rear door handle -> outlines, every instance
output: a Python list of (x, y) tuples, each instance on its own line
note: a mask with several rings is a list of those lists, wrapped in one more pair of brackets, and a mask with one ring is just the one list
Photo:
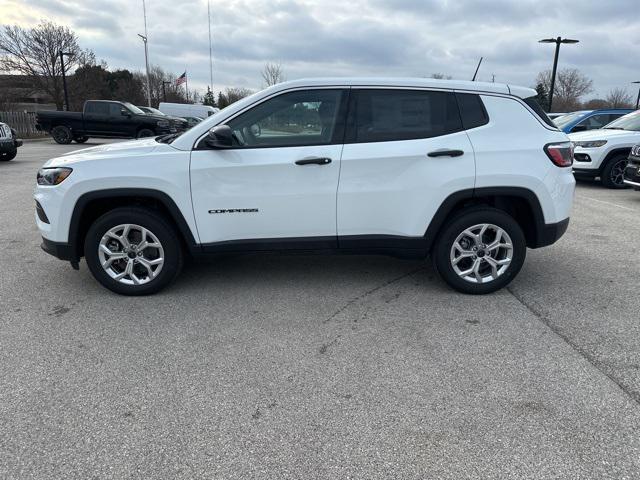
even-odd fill
[(296, 161), (295, 164), (298, 165), (308, 165), (312, 164), (321, 165), (326, 165), (331, 163), (333, 161), (329, 158), (325, 157), (307, 157), (309, 158), (304, 158)]
[(461, 150), (454, 150), (444, 149), (442, 150), (438, 150), (427, 153), (429, 157), (444, 157), (442, 156), (457, 157), (462, 156), (465, 152)]

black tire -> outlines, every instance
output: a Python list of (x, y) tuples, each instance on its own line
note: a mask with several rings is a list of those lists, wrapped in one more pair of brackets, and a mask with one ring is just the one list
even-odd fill
[[(84, 253), (87, 264), (94, 277), (105, 287), (118, 294), (134, 296), (147, 295), (157, 293), (171, 283), (177, 276), (181, 270), (183, 263), (183, 253), (181, 243), (176, 231), (164, 217), (153, 210), (135, 207), (125, 207), (115, 209), (99, 217), (90, 227), (84, 242)], [(162, 246), (164, 262), (157, 276), (140, 285), (127, 284), (115, 279), (102, 267), (99, 255), (100, 242), (109, 230), (123, 224), (133, 224), (145, 228), (155, 236)], [(129, 260), (129, 256), (125, 259), (116, 261), (110, 271), (118, 269), (116, 273), (124, 271), (125, 265)], [(132, 268), (138, 269), (136, 273), (144, 282), (145, 271), (142, 265), (138, 264)], [(132, 276), (124, 277), (124, 281), (134, 281)], [(134, 251), (134, 262), (138, 261)], [(129, 236), (133, 246), (134, 238)]]
[(16, 157), (17, 153), (17, 148), (13, 150), (8, 152), (4, 152), (0, 153), (0, 161), (10, 161), (14, 159)]
[(619, 189), (626, 188), (626, 185), (623, 183), (624, 171), (628, 163), (628, 159), (627, 155), (615, 155), (608, 159), (602, 170), (601, 177), (601, 182), (605, 187), (613, 189)]
[(150, 129), (142, 128), (144, 129), (139, 130), (137, 134), (137, 137), (138, 139), (147, 137), (151, 137), (155, 136), (155, 133)]
[[(459, 292), (470, 294), (485, 294), (494, 292), (506, 286), (519, 272), (524, 262), (526, 255), (526, 239), (520, 226), (512, 217), (503, 211), (489, 207), (472, 207), (459, 213), (446, 223), (439, 234), (432, 252), (432, 260), (434, 267), (445, 282)], [(474, 283), (461, 277), (454, 269), (451, 259), (451, 251), (456, 240), (464, 231), (480, 224), (489, 224), (501, 228), (510, 237), (512, 246), (511, 261), (497, 277), (484, 283)], [(476, 257), (467, 258), (458, 264), (460, 270), (466, 270), (472, 266), (477, 258), (488, 257), (499, 259), (500, 254), (507, 258), (506, 247), (501, 247), (493, 253), (487, 254), (482, 247), (482, 254), (478, 253)], [(497, 235), (495, 230), (487, 230), (486, 236), (490, 237), (492, 231), (494, 238), (484, 238), (485, 243), (493, 241)], [(480, 260), (481, 269), (487, 270), (491, 268), (487, 261)], [(467, 248), (470, 252), (474, 247), (469, 244)]]
[(72, 131), (68, 127), (60, 125), (55, 127), (51, 131), (51, 135), (56, 143), (65, 145), (71, 143), (73, 139)]
[(81, 144), (87, 142), (89, 138), (88, 136), (77, 136), (79, 137), (74, 137), (74, 141), (77, 143)]

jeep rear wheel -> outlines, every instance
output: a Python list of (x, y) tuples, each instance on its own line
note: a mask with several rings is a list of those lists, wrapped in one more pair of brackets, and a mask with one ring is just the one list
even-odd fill
[(69, 144), (72, 142), (73, 138), (71, 130), (65, 126), (55, 126), (51, 131), (51, 135), (56, 143), (61, 144)]
[(85, 238), (84, 251), (87, 264), (94, 277), (104, 286), (117, 293), (127, 295), (144, 295), (156, 293), (174, 280), (182, 267), (183, 259), (181, 244), (174, 229), (162, 216), (151, 210), (140, 208), (119, 208), (105, 214), (96, 220), (90, 228)]
[(432, 253), (432, 259), (434, 266), (442, 278), (452, 287), (460, 292), (472, 294), (484, 294), (493, 292), (507, 285), (517, 274), (523, 265), (526, 254), (526, 239), (518, 223), (509, 215), (501, 210), (485, 207), (478, 207), (461, 212), (446, 224), (439, 236)]

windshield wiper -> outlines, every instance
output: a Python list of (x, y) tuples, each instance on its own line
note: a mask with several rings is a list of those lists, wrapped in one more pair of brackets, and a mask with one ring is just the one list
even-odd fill
[(178, 137), (182, 133), (173, 133), (171, 134), (167, 134), (156, 138), (156, 141), (160, 143), (165, 143), (169, 144)]
[(620, 130), (625, 130), (624, 128), (620, 127), (603, 127), (603, 129)]

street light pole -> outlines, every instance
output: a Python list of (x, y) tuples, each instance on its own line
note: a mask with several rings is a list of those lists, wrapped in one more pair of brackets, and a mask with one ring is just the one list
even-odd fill
[(64, 62), (64, 55), (70, 56), (74, 54), (73, 53), (60, 51), (59, 53), (61, 64), (61, 68), (63, 84), (64, 95), (66, 111), (69, 111), (69, 105), (68, 92), (66, 78)]
[(149, 69), (148, 56), (147, 37), (143, 35), (139, 34), (137, 35), (142, 39), (144, 43), (145, 53), (146, 75), (147, 93), (148, 106), (151, 107), (151, 97), (150, 84)]
[[(639, 90), (638, 95), (635, 108), (636, 110), (640, 109), (640, 87)], [(630, 83), (636, 84), (640, 84), (640, 81), (635, 81), (633, 82)]]
[(574, 44), (579, 42), (579, 40), (569, 39), (563, 38), (559, 36), (556, 38), (549, 38), (540, 40), (539, 43), (555, 43), (556, 45), (552, 73), (550, 89), (549, 96), (548, 111), (551, 112), (555, 81), (557, 71), (557, 67), (560, 47), (560, 44), (565, 43), (570, 44)]

